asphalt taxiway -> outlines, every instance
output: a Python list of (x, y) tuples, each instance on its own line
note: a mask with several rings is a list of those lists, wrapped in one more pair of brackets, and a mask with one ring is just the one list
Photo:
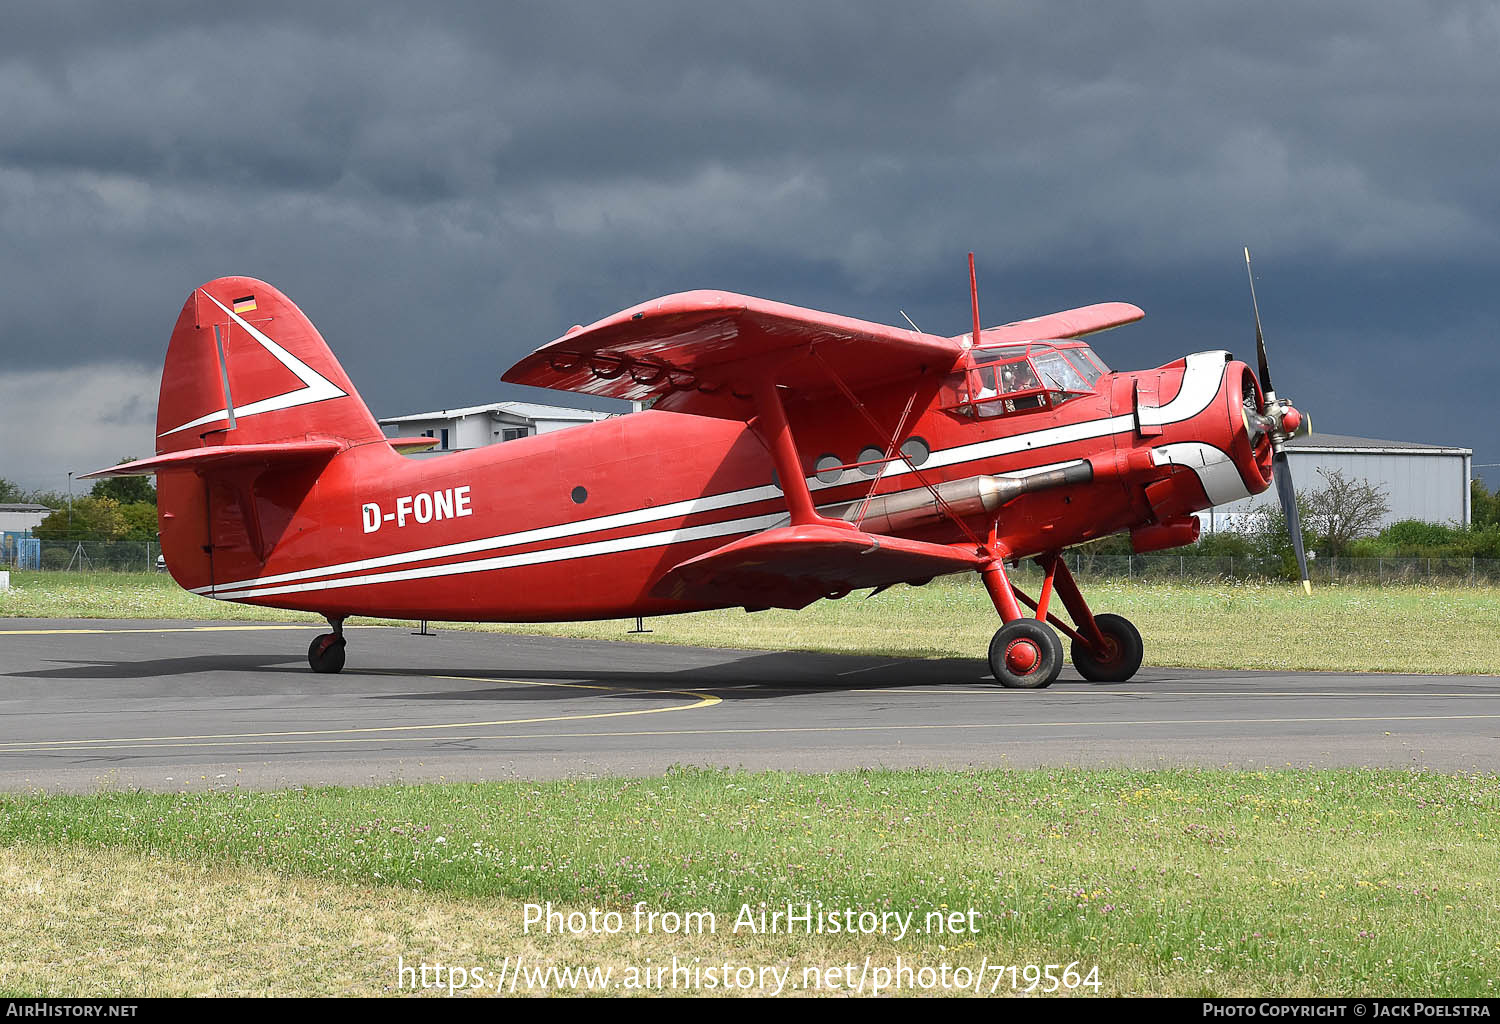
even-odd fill
[(548, 778), (582, 775), (658, 773), (675, 764), (816, 770), (865, 766), (1206, 765), (1260, 768), (1319, 766), (1402, 766), (1444, 770), (1500, 771), (1500, 678), (1151, 669), (1125, 684), (1089, 684), (1067, 669), (1059, 683), (1044, 691), (1010, 691), (996, 685), (981, 660), (932, 660), (740, 651), (457, 631), (418, 637), (399, 627), (350, 627), (346, 670), (333, 676), (310, 673), (304, 651), (319, 629), (310, 625), (141, 621), (0, 619), (0, 789), (89, 791), (104, 787), (167, 789), (373, 783), (394, 780)]

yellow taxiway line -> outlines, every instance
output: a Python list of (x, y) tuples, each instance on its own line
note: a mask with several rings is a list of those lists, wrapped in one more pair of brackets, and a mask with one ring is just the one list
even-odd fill
[[(1041, 729), (1112, 727), (1138, 727), (1219, 724), (1326, 724), (1380, 722), (1417, 722), (1471, 720), (1500, 720), (1500, 715), (1436, 715), (1428, 716), (1385, 716), (1248, 718), (972, 723), (895, 723), (887, 725), (740, 728), (588, 732), (546, 732), (458, 736), (451, 739), (466, 742), (514, 740), (688, 736), (863, 733), (899, 731)], [(299, 733), (262, 734), (246, 733), (202, 738), (187, 737), (137, 741), (125, 740), (50, 741), (55, 745), (15, 748), (0, 745), (0, 753), (50, 753), (166, 747), (185, 748), (250, 746), (260, 739), (308, 735)], [(349, 736), (345, 734), (383, 731), (367, 729), (320, 731), (322, 744), (423, 742), (430, 738), (421, 736)], [(702, 703), (689, 706), (602, 715), (573, 716), (579, 719), (654, 713), (710, 706)], [(569, 720), (568, 715), (553, 719), (531, 719), (487, 724), (519, 724), (523, 722)], [(411, 729), (460, 728), (464, 723), (447, 726), (418, 726)]]
[[(314, 622), (268, 625), (238, 625), (142, 628), (132, 629), (76, 628), (52, 629), (0, 629), (0, 636), (77, 635), (111, 635), (210, 632), (288, 630), (304, 630), (320, 628), (321, 624)], [(396, 627), (373, 625), (352, 625), (344, 629), (383, 629)]]
[(501, 683), (528, 687), (535, 686), (596, 690), (618, 695), (645, 694), (675, 695), (695, 698), (692, 703), (672, 705), (667, 707), (500, 720), (352, 728), (144, 737), (20, 741), (0, 742), (0, 752), (11, 753), (63, 749), (120, 749), (125, 746), (175, 746), (226, 745), (202, 741), (228, 740), (241, 741), (396, 733), (492, 727), (511, 725), (626, 717), (703, 709), (723, 702), (721, 697), (685, 690), (622, 689), (596, 685), (501, 679), (472, 676), (430, 675), (423, 678)]

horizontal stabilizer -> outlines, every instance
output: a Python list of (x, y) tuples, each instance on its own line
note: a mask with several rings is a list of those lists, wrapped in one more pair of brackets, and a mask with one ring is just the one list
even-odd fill
[(741, 604), (751, 607), (801, 608), (823, 597), (839, 596), (857, 589), (888, 586), (899, 582), (924, 582), (936, 576), (977, 568), (981, 557), (965, 549), (821, 525), (778, 527), (740, 539), (673, 567), (654, 589), (655, 595), (681, 600)]
[(328, 461), (345, 446), (334, 440), (257, 444), (221, 445), (185, 449), (122, 464), (82, 475), (79, 479), (150, 475), (166, 471), (185, 470), (200, 472), (248, 466)]
[(419, 437), (389, 438), (388, 442), (393, 449), (402, 454), (421, 452), (433, 448), (438, 442), (437, 438), (423, 436)]

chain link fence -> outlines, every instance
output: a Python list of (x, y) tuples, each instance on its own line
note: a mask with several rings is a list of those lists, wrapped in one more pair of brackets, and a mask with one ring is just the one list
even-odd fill
[[(1075, 549), (1064, 554), (1068, 566), (1078, 578), (1087, 580), (1114, 579), (1170, 580), (1280, 579), (1295, 578), (1295, 570), (1278, 557), (1203, 556), (1188, 554), (1102, 555)], [(1425, 584), (1500, 585), (1500, 559), (1414, 557), (1410, 558), (1326, 558), (1309, 561), (1314, 582), (1376, 585)], [(32, 539), (0, 549), (0, 568), (69, 571), (153, 572), (165, 568), (158, 562), (161, 546), (154, 542), (41, 541)]]
[(73, 571), (153, 572), (165, 568), (157, 563), (162, 548), (157, 542), (127, 541), (108, 542), (100, 541), (45, 541), (34, 538), (25, 538), (6, 545), (0, 551), (0, 568), (20, 570)]
[[(1197, 580), (1201, 581), (1247, 579), (1297, 579), (1296, 568), (1278, 556), (1237, 557), (1163, 553), (1143, 555), (1093, 555), (1083, 551), (1065, 552), (1066, 565), (1081, 579)], [(1316, 583), (1339, 583), (1373, 585), (1395, 585), (1419, 583), (1485, 585), (1500, 584), (1500, 559), (1419, 557), (1343, 558), (1310, 559), (1309, 576)]]

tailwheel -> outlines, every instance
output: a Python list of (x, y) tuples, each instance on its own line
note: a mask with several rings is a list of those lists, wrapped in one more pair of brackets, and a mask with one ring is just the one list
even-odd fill
[(1105, 642), (1104, 651), (1094, 651), (1086, 644), (1075, 638), (1071, 645), (1071, 656), (1074, 666), (1085, 679), (1095, 682), (1123, 682), (1133, 677), (1140, 667), (1143, 657), (1143, 644), (1140, 633), (1128, 619), (1118, 615), (1106, 613), (1094, 616), (1094, 620)]
[(315, 673), (326, 674), (339, 673), (344, 666), (346, 641), (340, 632), (323, 634), (313, 640), (308, 650), (308, 659), (310, 666)]
[(1047, 687), (1056, 680), (1062, 667), (1063, 657), (1061, 642), (1051, 628), (1038, 620), (1022, 617), (1008, 622), (995, 633), (989, 648), (989, 665), (996, 679), (1005, 687), (1034, 689)]

